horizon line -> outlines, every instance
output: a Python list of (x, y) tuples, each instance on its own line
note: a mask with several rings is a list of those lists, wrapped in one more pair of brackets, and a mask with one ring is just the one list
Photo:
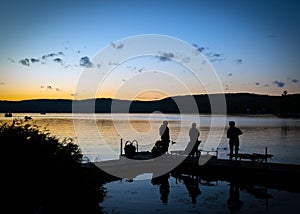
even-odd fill
[[(159, 99), (146, 100), (138, 99), (131, 100), (129, 99), (125, 99), (106, 97), (87, 98), (83, 99), (74, 99), (54, 98), (35, 98), (31, 99), (13, 100), (0, 100), (0, 102), (15, 102), (32, 101), (51, 100), (70, 101), (83, 101), (97, 99), (117, 100), (122, 101), (128, 101), (147, 102), (153, 102), (171, 98), (175, 97), (194, 96), (204, 96), (223, 95), (242, 94), (254, 95), (263, 96), (269, 96), (278, 97), (282, 96), (282, 94), (278, 95), (268, 94), (262, 94), (246, 92), (237, 92), (235, 93), (232, 92), (228, 93), (218, 93), (206, 94), (202, 94), (182, 95), (178, 95), (170, 96)], [(290, 95), (295, 95), (300, 94), (300, 93), (296, 93), (292, 94), (287, 94)]]

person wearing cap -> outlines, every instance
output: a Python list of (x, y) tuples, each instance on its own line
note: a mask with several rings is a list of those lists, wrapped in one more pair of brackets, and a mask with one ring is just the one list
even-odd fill
[(235, 126), (235, 122), (234, 121), (230, 121), (229, 124), (230, 127), (228, 128), (227, 133), (227, 137), (229, 140), (230, 154), (230, 159), (232, 159), (233, 154), (233, 150), (235, 150), (235, 158), (237, 159), (238, 152), (239, 148), (239, 134), (240, 136), (243, 132), (240, 129)]
[(200, 135), (200, 133), (196, 126), (196, 123), (192, 123), (192, 126), (189, 131), (189, 135), (190, 139), (187, 149), (191, 151), (190, 152), (189, 154), (192, 156), (197, 155), (198, 149), (199, 146), (201, 141), (200, 142), (198, 138)]

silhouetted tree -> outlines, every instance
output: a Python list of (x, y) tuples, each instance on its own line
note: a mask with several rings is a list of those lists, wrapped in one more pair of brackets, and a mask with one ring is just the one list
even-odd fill
[[(1, 162), (0, 193), (2, 199), (0, 209), (4, 213), (90, 213), (100, 213), (101, 211), (98, 204), (103, 200), (104, 192), (101, 188), (101, 184), (96, 176), (96, 173), (82, 167), (82, 156), (81, 151), (78, 145), (73, 143), (71, 139), (66, 139), (61, 142), (47, 131), (41, 131), (37, 126), (29, 124), (19, 120), (14, 120), (11, 124), (5, 123), (0, 126), (0, 158)], [(4, 209), (9, 208), (8, 212)]]
[(285, 115), (287, 115), (289, 112), (288, 113), (289, 109), (289, 104), (288, 93), (285, 89), (281, 95), (280, 111), (280, 114)]

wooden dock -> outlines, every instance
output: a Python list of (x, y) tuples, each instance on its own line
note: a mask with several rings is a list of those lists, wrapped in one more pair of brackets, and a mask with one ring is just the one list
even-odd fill
[(166, 154), (152, 160), (152, 156), (150, 152), (140, 152), (136, 155), (136, 159), (130, 159), (120, 155), (120, 159), (106, 161), (94, 162), (93, 164), (104, 171), (117, 177), (132, 179), (139, 175), (147, 173), (153, 173), (153, 176), (159, 176), (167, 173), (165, 169), (171, 169), (167, 172), (173, 172), (203, 177), (213, 180), (227, 180), (236, 179), (246, 181), (258, 185), (267, 186), (275, 188), (286, 189), (286, 190), (300, 192), (300, 165), (248, 161), (242, 160), (231, 160), (219, 159), (215, 156), (206, 154), (199, 157), (183, 157), (179, 155)]

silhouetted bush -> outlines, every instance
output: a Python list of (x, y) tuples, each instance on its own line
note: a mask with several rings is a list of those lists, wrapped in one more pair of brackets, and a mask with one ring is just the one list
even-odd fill
[[(0, 125), (0, 147), (1, 173), (0, 190), (1, 198), (6, 199), (1, 201), (0, 211), (1, 213), (14, 213), (18, 212), (27, 213), (98, 213), (101, 211), (98, 205), (103, 199), (105, 193), (101, 187), (101, 184), (96, 170), (88, 167), (81, 167), (82, 155), (79, 146), (73, 143), (71, 139), (66, 139), (61, 142), (55, 137), (51, 136), (49, 132), (40, 130), (37, 126), (26, 124), (21, 121), (15, 120), (10, 124), (4, 124)], [(1, 211), (8, 208), (8, 212), (1, 212)]]

